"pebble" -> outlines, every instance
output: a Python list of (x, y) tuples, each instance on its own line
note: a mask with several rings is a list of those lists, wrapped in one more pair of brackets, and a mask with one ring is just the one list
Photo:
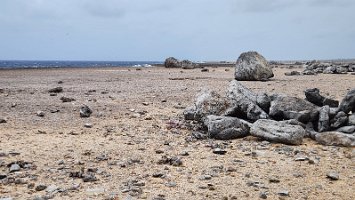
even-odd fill
[(12, 172), (20, 171), (21, 167), (17, 164), (12, 164), (9, 170), (10, 174)]
[(90, 123), (85, 123), (84, 126), (86, 128), (92, 128), (94, 126)]
[(48, 90), (49, 93), (59, 93), (63, 92), (63, 88), (61, 87), (58, 87)]
[(339, 174), (336, 172), (330, 172), (326, 175), (327, 177), (328, 178), (331, 180), (339, 180)]
[(285, 190), (282, 190), (277, 193), (277, 194), (281, 196), (289, 196), (289, 191)]
[(46, 114), (42, 111), (37, 111), (36, 115), (39, 117), (44, 117), (45, 115)]
[(259, 197), (262, 199), (267, 199), (267, 193), (265, 192), (260, 192)]
[(220, 148), (215, 148), (214, 150), (213, 148), (213, 153), (216, 154), (223, 155), (227, 153), (227, 151)]
[(40, 184), (36, 186), (35, 189), (37, 191), (42, 191), (46, 189), (47, 187), (47, 186), (43, 184)]

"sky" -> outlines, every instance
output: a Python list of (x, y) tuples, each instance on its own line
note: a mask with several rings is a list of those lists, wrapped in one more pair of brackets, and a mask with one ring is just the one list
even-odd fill
[(235, 61), (242, 52), (254, 50), (260, 52), (267, 60), (293, 60), (355, 58), (355, 0), (0, 0), (0, 60), (101, 60), (118, 61), (122, 60), (139, 61), (161, 61), (168, 57), (173, 56), (179, 59), (188, 59), (196, 61), (205, 61), (220, 60)]

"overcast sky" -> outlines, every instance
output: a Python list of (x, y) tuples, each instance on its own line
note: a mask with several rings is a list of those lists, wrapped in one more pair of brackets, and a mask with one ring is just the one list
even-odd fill
[(43, 60), (163, 60), (167, 57), (172, 56), (182, 59), (201, 60), (236, 60), (241, 52), (255, 50), (262, 54), (269, 60), (355, 58), (355, 0), (0, 0), (0, 59)]

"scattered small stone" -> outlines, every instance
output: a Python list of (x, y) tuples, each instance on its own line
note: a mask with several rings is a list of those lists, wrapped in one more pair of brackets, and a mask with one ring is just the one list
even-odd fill
[(57, 93), (50, 93), (50, 96), (57, 96)]
[(4, 179), (8, 176), (7, 175), (3, 174), (0, 174), (0, 180)]
[(44, 117), (45, 115), (46, 114), (42, 111), (37, 111), (36, 115), (39, 117)]
[(17, 103), (12, 103), (11, 106), (13, 108), (17, 106)]
[(63, 84), (65, 82), (61, 81), (58, 81), (57, 84)]
[(277, 194), (281, 196), (289, 196), (289, 191), (285, 190), (282, 190), (277, 193)]
[(269, 180), (270, 183), (280, 183), (280, 180), (276, 177), (270, 177)]
[(142, 105), (147, 106), (149, 105), (149, 102), (142, 102)]
[(163, 156), (158, 162), (158, 164), (168, 164), (174, 166), (181, 166), (183, 164), (181, 159), (178, 157), (170, 157), (172, 158), (165, 156)]
[(92, 128), (94, 126), (90, 123), (85, 123), (84, 126), (86, 128)]
[(160, 172), (156, 172), (152, 174), (152, 177), (157, 178), (162, 178), (166, 175), (164, 173)]
[(59, 99), (64, 103), (68, 102), (77, 101), (73, 98), (67, 97), (64, 97), (64, 96)]
[(63, 92), (63, 88), (61, 87), (56, 87), (47, 91), (50, 93), (59, 93)]
[(213, 148), (213, 153), (216, 154), (223, 155), (227, 153), (227, 151), (220, 148), (215, 148), (214, 150)]
[(85, 173), (82, 177), (82, 180), (85, 182), (94, 182), (98, 180), (95, 176), (94, 174), (90, 173), (86, 174)]
[(202, 71), (200, 72), (209, 72), (209, 69), (205, 68), (200, 70)]
[(36, 134), (47, 134), (47, 132), (42, 130), (38, 130)]
[(330, 172), (326, 175), (328, 179), (333, 180), (339, 180), (339, 174), (336, 172)]
[(43, 184), (40, 184), (36, 186), (35, 189), (37, 191), (42, 191), (46, 189), (47, 187), (47, 186)]
[(176, 182), (169, 182), (165, 184), (165, 186), (170, 187), (176, 187), (177, 186)]
[(80, 109), (80, 117), (85, 118), (91, 117), (89, 116), (92, 114), (92, 110), (86, 105), (83, 105)]
[(259, 197), (262, 199), (267, 199), (267, 192), (260, 192)]
[(12, 164), (10, 167), (9, 171), (10, 173), (13, 172), (20, 171), (21, 169), (20, 165), (19, 165), (15, 163), (16, 164)]

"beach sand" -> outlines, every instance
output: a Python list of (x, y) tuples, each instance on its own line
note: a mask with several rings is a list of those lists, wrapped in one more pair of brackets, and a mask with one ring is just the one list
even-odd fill
[[(187, 139), (192, 131), (180, 125), (184, 108), (192, 104), (197, 93), (206, 88), (215, 90), (223, 94), (234, 75), (234, 68), (209, 68), (209, 72), (203, 72), (199, 69), (188, 70), (154, 67), (137, 70), (132, 68), (46, 69), (16, 70), (0, 70), (0, 87), (3, 91), (0, 95), (0, 118), (5, 118), (7, 123), (0, 124), (0, 175), (8, 176), (0, 181), (0, 197), (11, 197), (15, 199), (33, 199), (37, 197), (50, 197), (54, 199), (130, 199), (174, 199), (258, 199), (265, 194), (268, 199), (353, 199), (355, 186), (355, 155), (353, 148), (347, 148), (323, 146), (306, 138), (301, 146), (291, 146), (279, 144), (269, 144), (252, 137), (228, 141), (204, 140), (191, 141)], [(323, 95), (341, 100), (348, 90), (355, 87), (355, 76), (348, 74), (321, 74), (314, 76), (285, 76), (286, 68), (274, 68), (275, 77), (271, 81), (263, 82), (241, 82), (255, 92), (281, 93), (304, 98), (303, 90), (318, 87)], [(23, 161), (31, 164), (17, 172), (9, 173), (9, 163)], [(81, 171), (96, 176), (96, 181), (83, 182), (82, 178), (70, 177)], [(79, 114), (81, 104), (87, 104), (93, 111), (90, 118), (81, 118)], [(181, 166), (159, 163), (165, 155), (169, 158), (178, 157), (182, 162)], [(224, 146), (228, 152), (224, 155), (213, 154), (211, 146)], [(63, 87), (64, 91), (56, 96), (50, 96), (48, 90), (55, 87)], [(339, 180), (334, 181), (327, 178), (327, 173), (334, 171), (339, 174)], [(76, 99), (75, 101), (64, 103), (59, 99), (64, 96)], [(44, 111), (44, 117), (36, 116), (38, 111)], [(84, 128), (85, 123), (91, 123), (93, 128)], [(37, 186), (42, 184), (49, 188), (42, 190)]]

